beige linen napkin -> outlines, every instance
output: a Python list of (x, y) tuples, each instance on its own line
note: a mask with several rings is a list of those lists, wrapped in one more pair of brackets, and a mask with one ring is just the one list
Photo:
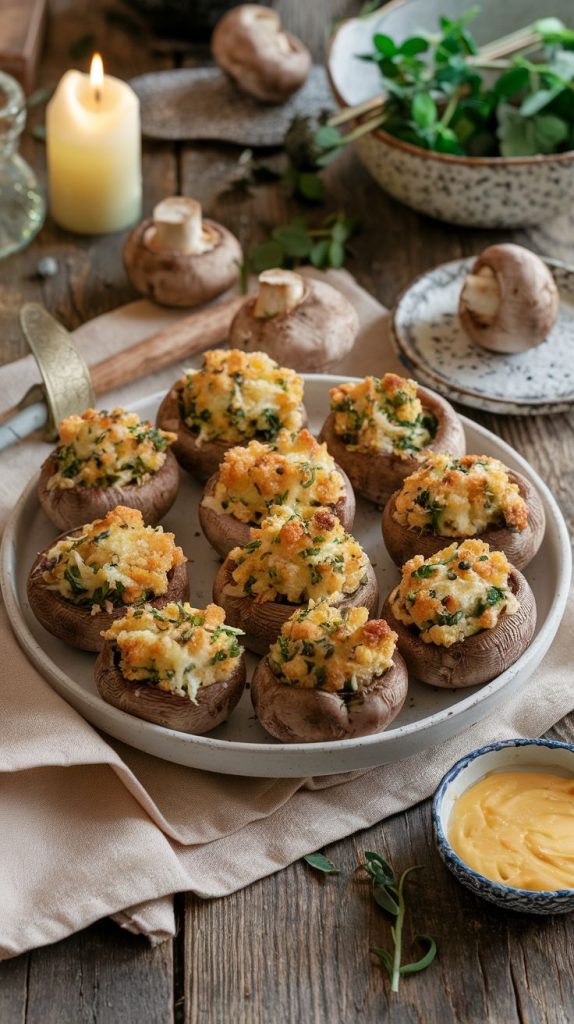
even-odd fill
[[(540, 735), (574, 706), (571, 667), (574, 614), (570, 607), (551, 651), (523, 692), (463, 735), (406, 761), (367, 772), (309, 780), (272, 780), (239, 778), (195, 771), (164, 762), (101, 736), (49, 687), (18, 647), (0, 607), (0, 799), (0, 957), (9, 957), (35, 946), (55, 941), (110, 913), (124, 927), (159, 941), (175, 932), (171, 894), (188, 889), (203, 897), (223, 896), (281, 868), (318, 847), (366, 827), (430, 795), (445, 769), (459, 756), (486, 741), (513, 735)], [(360, 374), (399, 368), (388, 342), (386, 311), (344, 272), (333, 272), (332, 279), (357, 307), (363, 327), (354, 352), (340, 367), (342, 372)], [(83, 326), (75, 335), (89, 363), (125, 346), (177, 317), (140, 301)], [(46, 445), (31, 439), (0, 455), (0, 524), (4, 521), (21, 489), (46, 455)], [(37, 376), (31, 359), (0, 369), (0, 406), (8, 406)], [(176, 367), (108, 396), (105, 403), (126, 402), (169, 385), (177, 375)]]

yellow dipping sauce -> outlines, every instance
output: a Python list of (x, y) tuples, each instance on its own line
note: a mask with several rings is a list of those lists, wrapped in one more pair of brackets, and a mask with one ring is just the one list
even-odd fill
[(491, 880), (513, 887), (531, 890), (553, 890), (574, 888), (574, 780), (550, 772), (526, 771), (491, 772), (461, 795), (454, 804), (448, 826), (448, 839), (455, 853), (472, 869)]

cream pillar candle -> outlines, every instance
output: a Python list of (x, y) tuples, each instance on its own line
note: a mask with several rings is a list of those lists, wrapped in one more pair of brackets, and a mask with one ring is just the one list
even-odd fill
[(104, 76), (101, 58), (95, 54), (89, 76), (74, 70), (66, 71), (47, 109), (46, 134), (50, 203), (52, 216), (59, 225), (71, 231), (88, 234), (100, 234), (120, 230), (132, 224), (141, 215), (141, 138), (138, 97), (127, 84), (111, 76)]

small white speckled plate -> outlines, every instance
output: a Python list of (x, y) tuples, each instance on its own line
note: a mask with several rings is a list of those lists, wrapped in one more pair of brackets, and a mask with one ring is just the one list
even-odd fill
[(492, 353), (474, 344), (462, 329), (457, 311), (462, 284), (476, 257), (471, 257), (440, 265), (417, 278), (401, 296), (393, 313), (393, 338), (401, 359), (416, 378), (451, 399), (465, 405), (497, 413), (521, 415), (538, 415), (565, 411), (574, 401), (574, 269), (556, 260), (545, 259), (560, 292), (560, 309), (557, 322), (543, 343), (522, 353), (507, 355)]
[[(545, 509), (547, 526), (543, 544), (525, 573), (536, 598), (537, 620), (535, 637), (527, 650), (510, 668), (487, 684), (456, 690), (433, 688), (410, 678), (408, 699), (391, 727), (382, 733), (346, 740), (315, 743), (280, 744), (268, 737), (256, 719), (247, 689), (229, 721), (205, 736), (188, 735), (141, 720), (102, 701), (94, 682), (94, 655), (69, 647), (45, 631), (32, 614), (26, 594), (27, 573), (37, 553), (53, 539), (55, 531), (44, 515), (37, 501), (37, 475), (29, 484), (14, 509), (5, 530), (0, 555), (0, 575), (7, 612), (18, 639), (26, 654), (53, 687), (92, 724), (138, 749), (176, 763), (227, 774), (266, 777), (302, 777), (346, 772), (402, 760), (445, 740), (492, 713), (500, 702), (515, 694), (536, 669), (551, 645), (560, 623), (569, 592), (571, 565), (569, 537), (560, 510), (542, 480), (516, 451), (481, 426), (463, 418), (468, 450), (492, 455), (526, 476), (540, 493)], [(198, 508), (202, 487), (184, 473), (177, 501), (164, 520), (165, 527), (173, 531), (189, 558), (191, 603), (201, 608), (211, 599), (212, 583), (219, 562), (199, 529)], [(376, 572), (382, 599), (397, 582), (398, 573), (382, 542), (380, 509), (359, 497), (353, 531), (369, 555)], [(305, 402), (312, 430), (317, 433), (329, 410), (328, 391), (343, 378), (323, 375), (305, 375)], [(156, 394), (133, 405), (140, 415), (154, 420), (162, 394)], [(249, 678), (257, 660), (251, 654), (248, 658)]]

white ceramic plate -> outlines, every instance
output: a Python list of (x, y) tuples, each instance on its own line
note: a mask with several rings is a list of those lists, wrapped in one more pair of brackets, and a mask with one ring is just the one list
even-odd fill
[[(272, 777), (296, 777), (344, 772), (401, 760), (450, 737), (487, 715), (530, 677), (548, 650), (561, 620), (569, 588), (571, 560), (568, 536), (561, 513), (546, 486), (515, 451), (483, 428), (464, 419), (468, 450), (493, 455), (530, 478), (543, 497), (547, 519), (547, 531), (542, 547), (527, 573), (537, 601), (538, 621), (536, 635), (528, 650), (510, 669), (485, 686), (456, 691), (434, 689), (412, 679), (405, 707), (387, 732), (365, 738), (314, 744), (278, 744), (265, 734), (254, 717), (248, 690), (228, 722), (208, 736), (191, 736), (148, 723), (109, 706), (98, 696), (93, 677), (94, 656), (70, 648), (47, 633), (32, 616), (26, 597), (26, 577), (37, 551), (49, 544), (56, 532), (46, 519), (36, 500), (37, 479), (32, 480), (16, 505), (5, 531), (0, 558), (2, 583), (7, 611), (19, 641), (31, 660), (56, 690), (96, 727), (137, 748), (170, 761), (202, 769), (237, 775)], [(211, 599), (211, 588), (217, 565), (216, 557), (199, 530), (197, 508), (201, 487), (185, 475), (178, 500), (164, 521), (165, 528), (173, 530), (189, 559), (191, 602), (200, 608)], [(373, 560), (383, 598), (399, 577), (385, 550), (380, 529), (380, 511), (359, 498), (354, 531)], [(318, 430), (328, 411), (328, 390), (342, 378), (319, 375), (305, 377), (305, 400), (312, 430)], [(162, 395), (155, 395), (133, 407), (143, 416), (153, 420)], [(251, 671), (256, 658), (250, 658)]]
[(574, 343), (574, 270), (557, 261), (545, 260), (556, 282), (560, 296), (560, 309), (555, 325), (541, 344), (524, 352), (510, 355), (493, 353), (474, 344), (463, 329), (458, 316), (458, 304), (463, 283), (476, 258), (472, 257), (440, 265), (420, 276), (401, 295), (393, 314), (393, 338), (402, 360), (420, 382), (465, 405), (498, 413), (525, 415), (555, 413), (567, 410), (574, 401), (574, 369), (572, 358)]

